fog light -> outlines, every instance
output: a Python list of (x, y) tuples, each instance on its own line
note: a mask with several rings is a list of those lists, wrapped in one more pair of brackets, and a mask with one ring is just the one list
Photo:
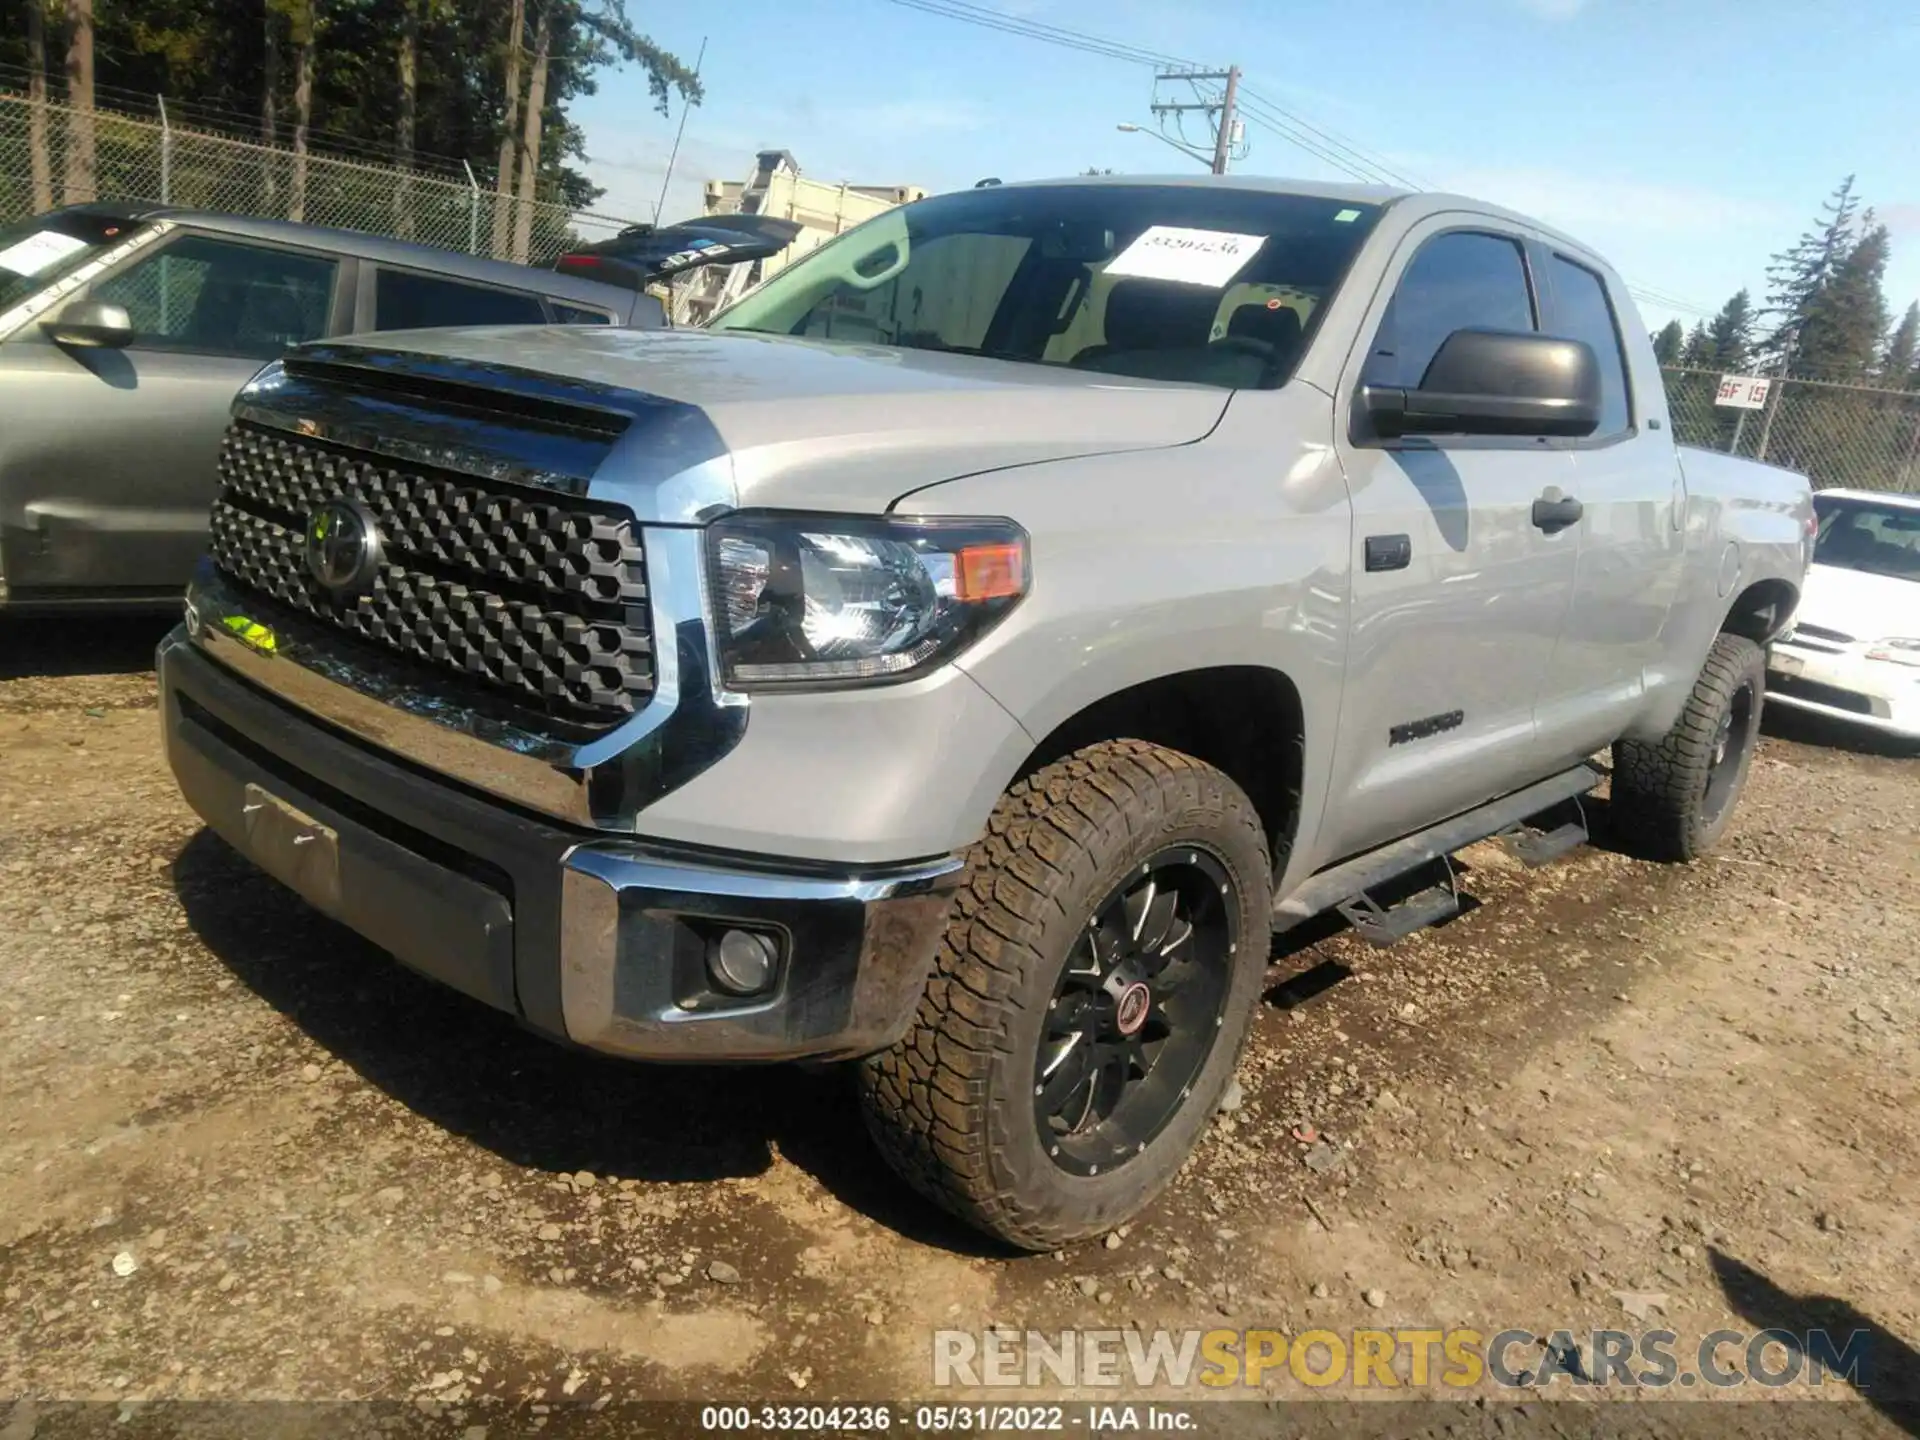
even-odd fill
[(776, 945), (772, 938), (763, 934), (739, 929), (727, 929), (708, 948), (707, 967), (712, 978), (720, 988), (737, 995), (751, 995), (767, 989), (772, 983), (777, 955)]

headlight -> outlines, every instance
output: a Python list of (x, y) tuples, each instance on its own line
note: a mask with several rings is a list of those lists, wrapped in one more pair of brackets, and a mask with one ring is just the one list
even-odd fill
[(1866, 651), (1866, 658), (1903, 665), (1920, 667), (1920, 638), (1892, 637), (1878, 640)]
[(1009, 520), (854, 516), (742, 511), (714, 523), (707, 534), (713, 610), (725, 683), (737, 689), (823, 688), (910, 678), (952, 658), (996, 623), (1028, 590), (1026, 532)]

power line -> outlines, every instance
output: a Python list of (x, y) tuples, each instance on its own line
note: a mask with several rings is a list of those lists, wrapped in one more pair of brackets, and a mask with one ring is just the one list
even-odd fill
[[(1416, 191), (1437, 189), (1432, 183), (1396, 167), (1361, 145), (1312, 122), (1274, 100), (1242, 85), (1237, 92), (1237, 107), (1247, 119), (1332, 168), (1360, 182)], [(1163, 71), (1200, 69), (1192, 60), (1061, 26), (1030, 20), (966, 0), (888, 0), (894, 5), (1008, 34)], [(1715, 312), (1659, 290), (1627, 281), (1629, 291), (1637, 300), (1705, 318)]]
[(1435, 188), (1430, 183), (1390, 166), (1380, 157), (1333, 132), (1316, 125), (1267, 97), (1243, 88), (1241, 98), (1242, 107), (1269, 112), (1271, 116), (1314, 137), (1335, 152), (1343, 153), (1380, 178), (1380, 182), (1411, 190), (1429, 190)]
[[(888, 0), (901, 7), (1079, 51), (1163, 70), (1198, 70), (1196, 62), (1163, 52), (1013, 15), (965, 0)], [(1242, 89), (1238, 103), (1261, 125), (1337, 170), (1368, 183), (1396, 184), (1408, 188), (1422, 188), (1384, 163), (1370, 157), (1358, 147), (1314, 125), (1264, 97)]]
[(1707, 309), (1633, 285), (1629, 282), (1629, 292), (1636, 300), (1662, 308), (1679, 311), (1701, 319), (1712, 319), (1717, 312)]
[(1318, 142), (1307, 132), (1282, 115), (1275, 113), (1256, 97), (1248, 96), (1242, 100), (1242, 108), (1251, 122), (1288, 142), (1298, 149), (1345, 175), (1362, 183), (1376, 185), (1395, 185), (1388, 172), (1362, 161), (1354, 159)]
[(1121, 42), (1110, 40), (1066, 27), (1030, 20), (963, 0), (888, 0), (893, 4), (1015, 35), (1145, 66), (1197, 68), (1193, 61)]

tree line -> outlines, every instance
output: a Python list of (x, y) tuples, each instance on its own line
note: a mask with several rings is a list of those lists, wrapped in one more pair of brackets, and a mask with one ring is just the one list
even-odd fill
[[(0, 0), (0, 86), (20, 85), (32, 100), (66, 106), (63, 121), (49, 121), (44, 105), (31, 106), (34, 208), (94, 198), (97, 173), (96, 108), (151, 109), (163, 95), (175, 123), (256, 134), (264, 144), (292, 151), (291, 186), (303, 184), (306, 155), (321, 150), (408, 168), (460, 171), (464, 159), (483, 175), (493, 157), (493, 190), (505, 201), (551, 200), (575, 209), (589, 206), (601, 193), (577, 166), (585, 157), (583, 135), (566, 114), (572, 100), (596, 92), (599, 74), (615, 63), (635, 64), (645, 76), (654, 106), (664, 114), (672, 94), (698, 104), (701, 81), (688, 65), (635, 28), (623, 0)], [(502, 203), (494, 208), (494, 253), (523, 249), (531, 206)]]
[(1711, 320), (1697, 321), (1690, 331), (1673, 319), (1655, 336), (1654, 347), (1661, 365), (1726, 373), (1778, 375), (1900, 391), (1920, 391), (1920, 301), (1909, 305), (1897, 323), (1892, 323), (1883, 284), (1891, 250), (1888, 231), (1870, 208), (1862, 210), (1853, 175), (1848, 176), (1823, 205), (1821, 215), (1793, 245), (1771, 257), (1766, 304), (1756, 307), (1748, 288), (1737, 291)]

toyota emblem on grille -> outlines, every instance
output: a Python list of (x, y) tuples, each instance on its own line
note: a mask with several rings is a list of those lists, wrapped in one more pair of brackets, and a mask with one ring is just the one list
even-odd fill
[(372, 588), (382, 565), (382, 542), (379, 530), (365, 508), (352, 500), (332, 500), (315, 509), (307, 518), (304, 547), (308, 569), (323, 586), (340, 598), (354, 597)]

